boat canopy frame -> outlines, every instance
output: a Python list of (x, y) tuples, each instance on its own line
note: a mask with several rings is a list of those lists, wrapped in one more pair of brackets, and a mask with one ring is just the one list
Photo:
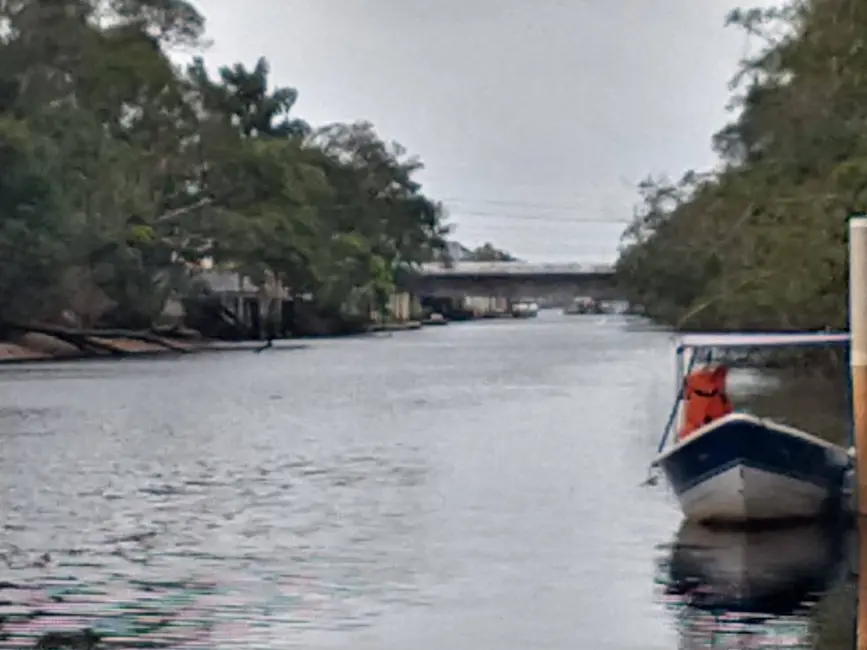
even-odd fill
[[(849, 332), (833, 331), (819, 331), (817, 332), (739, 332), (693, 333), (685, 334), (680, 337), (676, 350), (677, 374), (677, 389), (676, 398), (657, 448), (657, 455), (662, 453), (679, 418), (681, 404), (684, 398), (684, 381), (699, 361), (708, 364), (712, 363), (716, 350), (748, 350), (808, 347), (818, 348), (837, 346), (844, 346), (848, 357), (851, 338)], [(851, 388), (847, 382), (847, 400), (851, 409)], [(850, 423), (848, 439), (851, 446), (852, 428)]]

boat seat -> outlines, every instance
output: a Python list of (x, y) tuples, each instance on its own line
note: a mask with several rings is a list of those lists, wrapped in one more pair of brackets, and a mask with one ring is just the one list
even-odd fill
[(733, 407), (726, 393), (726, 381), (728, 369), (725, 365), (711, 368), (702, 368), (690, 372), (684, 380), (683, 400), (684, 404), (684, 413), (682, 425), (678, 433), (678, 439), (683, 440), (700, 428), (720, 418), (733, 412)]

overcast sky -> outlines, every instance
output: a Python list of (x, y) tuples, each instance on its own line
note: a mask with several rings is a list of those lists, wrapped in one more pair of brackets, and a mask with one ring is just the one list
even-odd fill
[(690, 167), (705, 168), (715, 163), (709, 138), (729, 117), (724, 108), (729, 96), (726, 85), (745, 49), (744, 35), (723, 25), (726, 12), (737, 3), (727, 0), (254, 0), (198, 0), (214, 44), (205, 56), (210, 66), (239, 61), (251, 64), (262, 54), (271, 62), (273, 83), (298, 88), (297, 115), (313, 123), (369, 119), (385, 138), (397, 140), (423, 159), (427, 168), (420, 177), (429, 195), (445, 201), (456, 227), (456, 238), (472, 246), (487, 240), (531, 261), (605, 261), (615, 258), (619, 234), (636, 200), (635, 184), (650, 172), (677, 176)]

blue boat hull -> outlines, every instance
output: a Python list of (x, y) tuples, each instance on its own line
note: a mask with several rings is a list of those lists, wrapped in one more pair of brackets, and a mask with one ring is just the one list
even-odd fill
[(809, 434), (748, 415), (735, 413), (724, 417), (702, 428), (684, 441), (678, 443), (657, 458), (656, 463), (663, 471), (679, 500), (685, 517), (701, 521), (743, 521), (811, 518), (820, 515), (830, 500), (838, 497), (849, 459), (843, 448), (825, 442)]

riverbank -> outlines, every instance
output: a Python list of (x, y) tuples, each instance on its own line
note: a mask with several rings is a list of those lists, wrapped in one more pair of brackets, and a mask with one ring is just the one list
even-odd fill
[[(170, 336), (150, 332), (80, 331), (58, 328), (46, 328), (51, 331), (28, 332), (12, 341), (0, 341), (0, 365), (72, 360), (144, 357), (238, 350), (236, 351), (261, 349), (267, 342), (254, 340), (242, 341), (228, 341), (203, 339), (194, 332), (184, 332), (184, 336)], [(361, 332), (340, 336), (363, 336), (369, 334), (418, 330), (424, 327), (420, 321), (397, 323), (373, 324)], [(307, 346), (295, 342), (318, 338), (337, 338), (333, 336), (323, 337), (306, 336), (275, 340), (269, 349), (299, 349)]]
[(126, 337), (106, 336), (90, 336), (82, 335), (80, 346), (49, 334), (29, 333), (14, 341), (0, 341), (0, 364), (51, 361), (74, 360), (88, 358), (110, 358), (190, 353), (202, 350), (205, 343), (173, 338), (154, 336), (152, 340)]

